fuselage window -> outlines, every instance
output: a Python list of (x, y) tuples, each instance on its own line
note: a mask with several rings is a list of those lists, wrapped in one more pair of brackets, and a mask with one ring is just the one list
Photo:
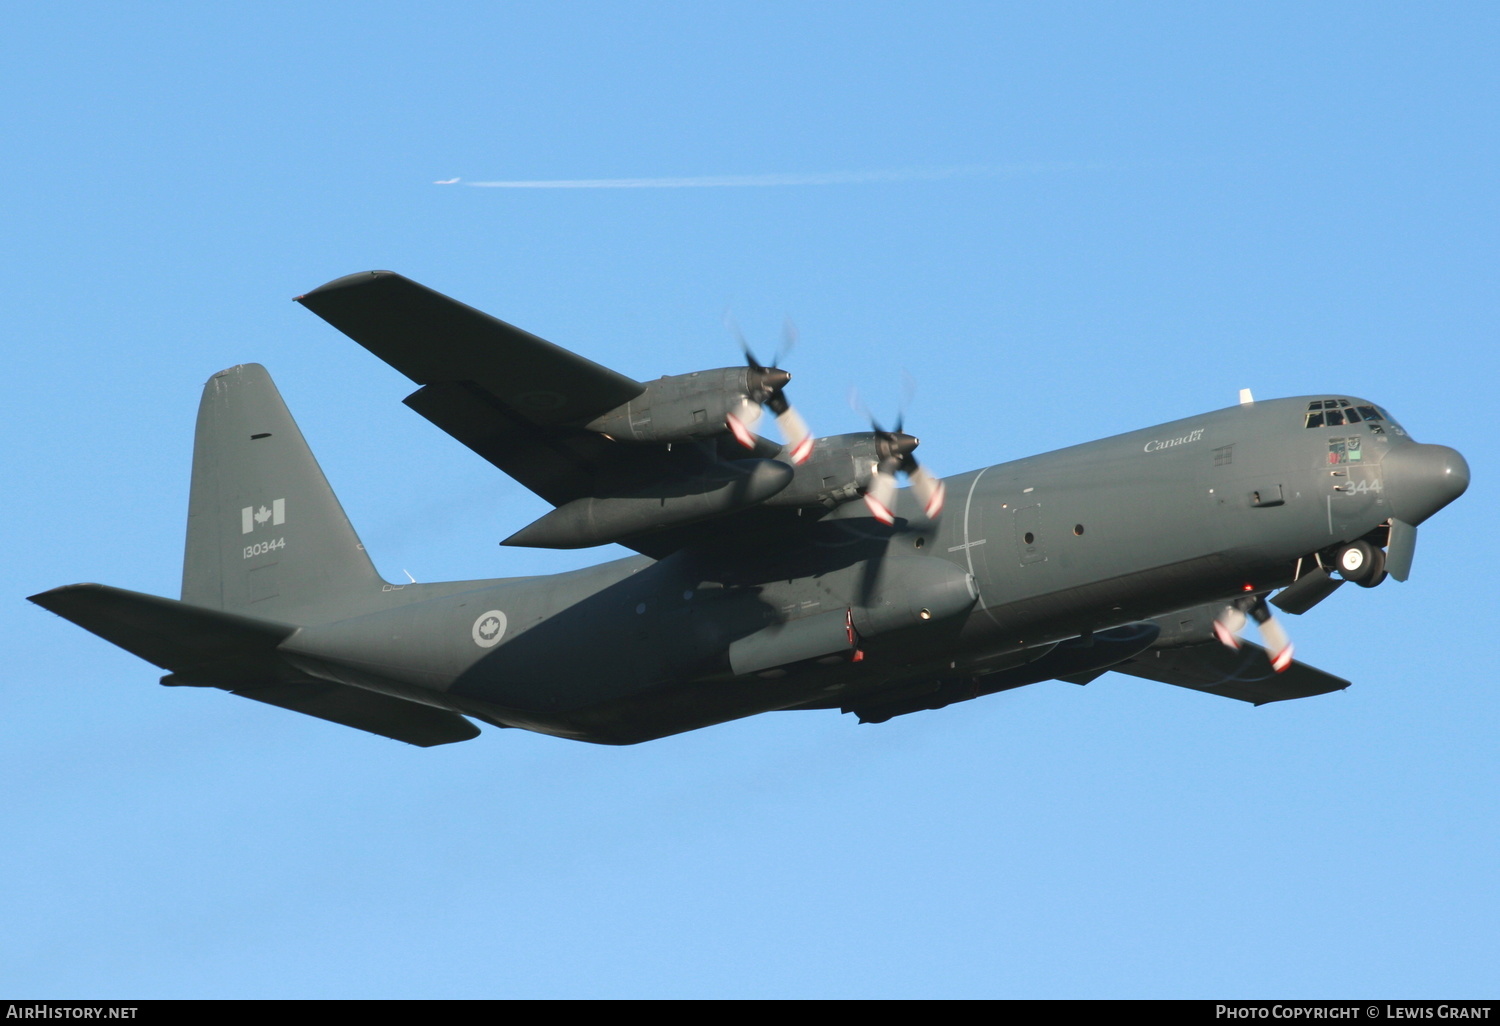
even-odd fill
[(1310, 429), (1324, 426), (1324, 414), (1321, 412), (1310, 412), (1307, 416), (1305, 427)]
[(1329, 439), (1329, 445), (1328, 464), (1333, 465), (1340, 465), (1362, 461), (1362, 441), (1359, 435), (1346, 438)]
[(1325, 411), (1325, 426), (1342, 426), (1345, 422), (1344, 413), (1340, 410), (1335, 409)]

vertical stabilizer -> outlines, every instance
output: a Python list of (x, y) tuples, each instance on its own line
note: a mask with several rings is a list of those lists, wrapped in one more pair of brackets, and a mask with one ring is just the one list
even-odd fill
[(215, 374), (205, 385), (197, 420), (181, 600), (194, 605), (292, 623), (313, 623), (334, 618), (383, 584), (264, 366), (247, 363)]

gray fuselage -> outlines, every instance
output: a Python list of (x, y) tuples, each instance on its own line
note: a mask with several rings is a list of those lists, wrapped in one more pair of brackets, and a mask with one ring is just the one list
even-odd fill
[[(1416, 493), (1431, 473), (1410, 470), (1460, 456), (1442, 446), (1418, 446), (1390, 419), (1308, 428), (1310, 397), (1249, 403), (947, 478), (947, 508), (938, 524), (928, 522), (906, 491), (900, 494), (894, 527), (878, 525), (858, 501), (837, 508), (749, 570), (745, 559), (689, 549), (657, 562), (638, 556), (555, 576), (386, 588), (369, 614), (300, 630), (280, 646), (287, 658), (312, 670), (505, 725), (601, 743), (632, 743), (774, 709), (836, 706), (920, 679), (1005, 668), (1056, 642), (1251, 591), (1259, 594), (1292, 582), (1300, 561), (1375, 530), (1395, 514), (1420, 523), (1432, 502)], [(832, 656), (736, 673), (730, 648), (767, 631), (829, 632), (847, 622), (860, 658)], [(870, 612), (897, 607), (931, 580), (969, 582), (962, 612), (910, 619)], [(1399, 481), (1385, 472), (1390, 453), (1407, 451)]]

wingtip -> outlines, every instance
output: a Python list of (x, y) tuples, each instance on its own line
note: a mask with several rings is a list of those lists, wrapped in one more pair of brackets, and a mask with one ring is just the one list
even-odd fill
[(84, 582), (67, 585), (59, 586), (26, 597), (28, 601), (52, 612), (62, 615), (57, 608), (70, 596), (83, 592), (103, 589), (103, 585), (91, 582)]
[(370, 284), (383, 278), (400, 277), (395, 272), (388, 270), (369, 270), (346, 275), (332, 280), (294, 298), (295, 302), (306, 304), (307, 300), (336, 291)]

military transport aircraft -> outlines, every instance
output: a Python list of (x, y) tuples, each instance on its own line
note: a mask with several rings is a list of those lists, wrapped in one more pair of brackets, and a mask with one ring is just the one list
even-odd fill
[[(1455, 449), (1415, 442), (1385, 410), (1366, 399), (1334, 394), (1256, 402), (1245, 392), (1238, 406), (939, 480), (915, 462), (917, 439), (896, 427), (814, 439), (784, 394), (791, 375), (746, 353), (746, 365), (637, 382), (386, 270), (340, 277), (297, 300), (420, 385), (406, 404), (556, 507), (501, 544), (575, 549), (618, 541), (639, 555), (555, 576), (424, 584), (388, 584), (377, 573), (264, 368), (239, 365), (209, 378), (198, 411), (181, 601), (88, 583), (56, 588), (31, 600), (168, 671), (161, 684), (211, 687), (425, 747), (477, 736), (473, 720), (598, 743), (630, 744), (770, 710), (841, 709), (871, 723), (1053, 678), (1084, 685), (1109, 669), (1257, 704), (1342, 690), (1350, 682), (1293, 661), (1291, 645), (1266, 603), (1298, 615), (1349, 581), (1365, 587), (1409, 576), (1419, 525), (1466, 490), (1470, 470)], [(775, 416), (784, 445), (754, 433), (764, 406)], [(1258, 623), (1265, 649), (1237, 637), (1249, 620)]]

